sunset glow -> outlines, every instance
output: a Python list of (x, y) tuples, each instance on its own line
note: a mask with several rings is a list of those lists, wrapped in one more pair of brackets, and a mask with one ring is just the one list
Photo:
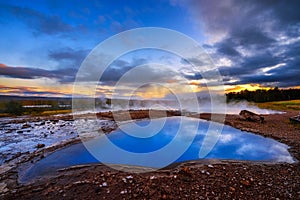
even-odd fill
[[(200, 93), (208, 90), (220, 92), (224, 87), (225, 92), (237, 92), (243, 90), (269, 89), (274, 87), (285, 88), (300, 88), (299, 53), (299, 19), (293, 3), (282, 5), (278, 3), (271, 4), (254, 1), (251, 5), (242, 1), (238, 2), (228, 1), (212, 6), (208, 1), (145, 1), (137, 3), (133, 2), (118, 1), (113, 3), (109, 1), (95, 1), (91, 2), (79, 1), (76, 4), (68, 0), (63, 2), (57, 1), (1, 1), (0, 14), (2, 30), (0, 40), (0, 95), (65, 97), (78, 96), (100, 96), (111, 97), (114, 92), (114, 86), (123, 75), (132, 69), (150, 63), (159, 63), (171, 67), (174, 72), (162, 68), (157, 70), (150, 66), (138, 77), (149, 76), (157, 77), (157, 82), (163, 82), (167, 85), (175, 83), (177, 92), (183, 94), (187, 92)], [(195, 40), (208, 54), (214, 63), (222, 77), (223, 82), (216, 80), (206, 80), (198, 71), (193, 69), (184, 59), (162, 51), (143, 50), (123, 55), (112, 63), (99, 83), (96, 91), (87, 84), (73, 94), (73, 86), (78, 71), (83, 61), (97, 45), (114, 35), (126, 30), (142, 27), (161, 27), (180, 32)], [(137, 91), (134, 96), (142, 98), (167, 98), (171, 95), (169, 89), (152, 85)], [(116, 95), (123, 98), (131, 96), (129, 85), (125, 85), (121, 93)], [(190, 59), (201, 65), (202, 59), (200, 55)], [(291, 11), (288, 16), (281, 14), (287, 10)], [(203, 71), (209, 71), (211, 67), (205, 67)]]

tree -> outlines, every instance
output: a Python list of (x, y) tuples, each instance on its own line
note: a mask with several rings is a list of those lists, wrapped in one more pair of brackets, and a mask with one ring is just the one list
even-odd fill
[(6, 102), (5, 108), (6, 106), (5, 112), (10, 114), (17, 115), (22, 115), (24, 110), (21, 103), (20, 102), (11, 100), (11, 102), (10, 100), (7, 104)]

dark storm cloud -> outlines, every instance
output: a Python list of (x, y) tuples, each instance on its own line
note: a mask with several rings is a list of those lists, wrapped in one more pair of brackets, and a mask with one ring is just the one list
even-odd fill
[(237, 65), (235, 65), (231, 67), (220, 67), (219, 70), (222, 75), (227, 76), (227, 75), (232, 76), (238, 76), (248, 74), (254, 74), (260, 69), (267, 67), (273, 66), (279, 63), (281, 59), (281, 58), (274, 57), (270, 52), (266, 52), (253, 56), (247, 57), (243, 57), (242, 61)]
[(3, 76), (11, 78), (31, 79), (40, 78), (55, 78), (59, 80), (61, 82), (69, 82), (74, 81), (75, 73), (76, 75), (76, 70), (68, 68), (67, 69), (51, 70), (47, 70), (38, 68), (20, 67), (14, 67), (8, 66), (1, 64), (0, 69), (0, 76)]
[[(300, 31), (300, 14), (299, 9), (300, 5), (300, 1), (294, 0), (289, 1), (269, 0), (264, 1), (254, 0), (238, 1), (240, 0), (210, 1), (204, 1), (191, 0), (188, 4), (184, 4), (183, 1), (178, 1), (183, 5), (187, 5), (192, 15), (201, 21), (200, 26), (204, 27), (207, 36), (215, 40), (210, 46), (214, 47), (216, 54), (213, 56), (218, 59), (225, 57), (232, 61), (232, 66), (221, 66), (219, 70), (224, 77), (225, 84), (231, 84), (225, 80), (240, 80), (234, 84), (257, 83), (267, 85), (275, 85), (285, 87), (299, 85), (300, 69), (299, 63), (300, 47), (299, 41)], [(286, 65), (269, 71), (265, 69), (282, 63)]]
[(234, 57), (236, 56), (240, 56), (240, 53), (236, 50), (235, 49), (235, 45), (232, 41), (228, 40), (224, 40), (226, 41), (223, 41), (217, 44), (216, 45), (218, 52), (225, 55), (226, 56)]
[[(188, 6), (192, 15), (200, 19), (199, 23), (203, 23), (204, 27), (209, 34), (224, 32), (232, 32), (239, 33), (238, 29), (242, 31), (247, 30), (252, 30), (250, 28), (255, 31), (270, 28), (276, 31), (276, 29), (282, 30), (299, 23), (300, 15), (298, 11), (300, 4), (300, 2), (296, 0), (285, 1), (275, 0), (267, 0), (263, 1), (257, 0), (246, 0), (242, 1), (238, 0), (226, 0), (222, 1), (214, 0), (209, 1), (201, 0), (192, 0), (188, 1), (178, 1), (180, 4)], [(263, 25), (269, 25), (267, 27)]]
[(230, 35), (231, 40), (233, 40), (233, 44), (242, 46), (247, 47), (250, 45), (256, 45), (261, 46), (270, 45), (274, 42), (276, 41), (276, 40), (270, 37), (267, 33), (260, 29), (256, 26), (250, 27), (252, 26), (244, 28), (236, 29), (232, 30), (231, 34)]

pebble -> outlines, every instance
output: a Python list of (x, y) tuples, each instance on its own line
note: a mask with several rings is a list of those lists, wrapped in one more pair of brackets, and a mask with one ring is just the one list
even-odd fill
[(123, 190), (119, 193), (122, 194), (126, 194), (127, 192), (127, 190)]
[(133, 179), (133, 177), (134, 176), (130, 175), (125, 178), (127, 179)]
[(242, 185), (249, 186), (250, 185), (249, 181), (245, 180), (241, 180), (240, 182)]

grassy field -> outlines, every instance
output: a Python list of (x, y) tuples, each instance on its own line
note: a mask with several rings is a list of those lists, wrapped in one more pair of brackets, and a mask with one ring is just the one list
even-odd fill
[(256, 104), (258, 107), (266, 109), (279, 110), (283, 110), (281, 111), (288, 110), (296, 110), (300, 111), (300, 100), (291, 100), (287, 101), (278, 101), (274, 102), (256, 103)]

